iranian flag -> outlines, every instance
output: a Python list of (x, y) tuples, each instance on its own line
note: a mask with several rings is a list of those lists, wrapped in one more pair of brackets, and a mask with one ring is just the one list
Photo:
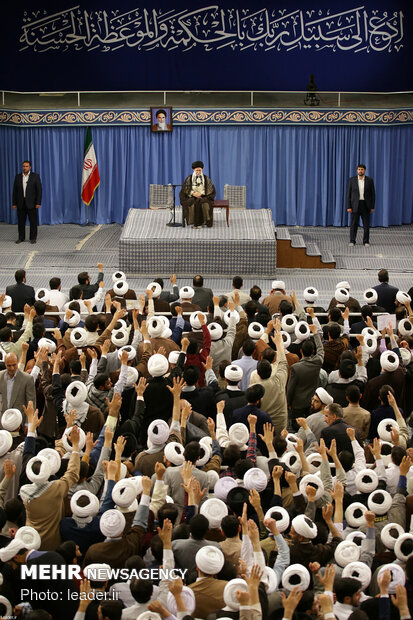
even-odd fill
[(84, 152), (84, 156), (82, 176), (82, 185), (81, 198), (84, 203), (88, 206), (92, 200), (96, 189), (100, 183), (100, 179), (96, 156), (92, 140), (90, 128), (88, 126), (86, 137)]

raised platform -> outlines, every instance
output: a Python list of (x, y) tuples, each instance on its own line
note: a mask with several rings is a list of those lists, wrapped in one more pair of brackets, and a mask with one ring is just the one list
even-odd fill
[[(156, 211), (140, 209), (130, 209), (119, 242), (119, 268), (129, 275), (178, 272), (183, 275), (198, 273), (205, 275), (225, 275), (232, 276), (237, 274), (267, 276), (272, 277), (276, 269), (276, 241), (271, 211), (267, 209), (255, 210), (230, 210), (229, 228), (226, 223), (225, 211), (214, 213), (214, 226), (210, 228), (195, 229), (191, 227), (183, 227), (172, 228), (167, 226), (171, 216), (169, 210)], [(176, 221), (181, 222), (181, 210), (177, 209)]]

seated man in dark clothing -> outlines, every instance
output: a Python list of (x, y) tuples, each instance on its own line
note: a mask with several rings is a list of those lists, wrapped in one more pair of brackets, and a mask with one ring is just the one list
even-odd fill
[(209, 227), (212, 226), (212, 206), (216, 193), (214, 185), (209, 177), (203, 174), (204, 165), (202, 161), (196, 161), (191, 164), (194, 172), (185, 179), (182, 186), (179, 197), (182, 205), (187, 223), (195, 228), (201, 228), (204, 223)]

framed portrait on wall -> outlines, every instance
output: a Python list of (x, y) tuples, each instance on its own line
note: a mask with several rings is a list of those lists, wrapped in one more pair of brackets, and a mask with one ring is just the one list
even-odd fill
[(152, 132), (172, 132), (172, 107), (151, 107), (151, 128)]

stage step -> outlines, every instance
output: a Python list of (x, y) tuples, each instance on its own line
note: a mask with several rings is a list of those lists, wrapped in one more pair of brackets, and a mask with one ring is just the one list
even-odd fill
[(321, 250), (318, 244), (313, 242), (306, 242), (302, 234), (291, 233), (287, 228), (276, 228), (277, 246), (277, 266), (281, 268), (327, 269), (334, 269), (336, 266), (334, 257), (330, 251), (326, 250)]

